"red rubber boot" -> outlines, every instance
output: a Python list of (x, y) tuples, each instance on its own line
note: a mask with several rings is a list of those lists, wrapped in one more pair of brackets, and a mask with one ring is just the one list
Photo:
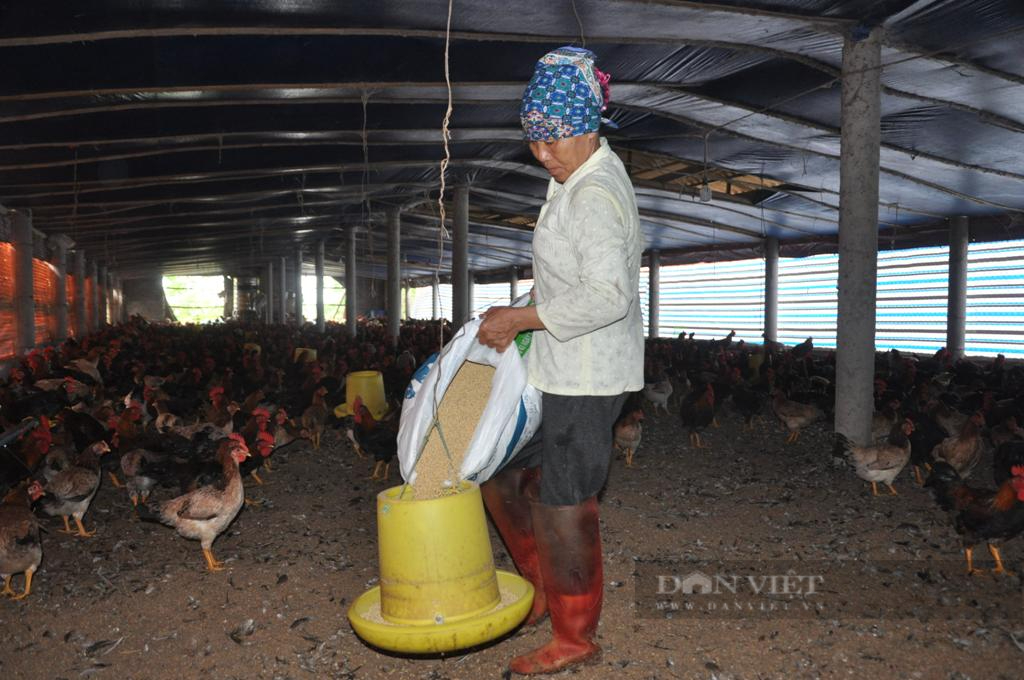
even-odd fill
[(533, 507), (533, 521), (536, 532), (541, 569), (552, 626), (553, 638), (549, 643), (525, 655), (513, 659), (509, 666), (512, 671), (523, 675), (553, 673), (595, 657), (601, 649), (593, 640), (600, 616), (603, 596), (603, 568), (596, 496), (574, 506), (552, 506), (535, 503)]
[(539, 486), (540, 468), (506, 468), (480, 486), (485, 505), (493, 520), (521, 576), (529, 581), (534, 587), (533, 605), (524, 625), (531, 626), (541, 621), (547, 615), (547, 607), (532, 519), (531, 499), (536, 499)]

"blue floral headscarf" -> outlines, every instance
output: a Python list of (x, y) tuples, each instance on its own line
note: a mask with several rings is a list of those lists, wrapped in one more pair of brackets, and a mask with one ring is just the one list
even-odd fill
[(538, 61), (533, 75), (523, 94), (520, 113), (522, 127), (527, 141), (551, 141), (597, 131), (602, 122), (611, 124), (600, 115), (606, 109), (610, 94), (608, 84), (610, 77), (594, 66), (595, 55), (587, 49), (565, 46), (550, 52)]

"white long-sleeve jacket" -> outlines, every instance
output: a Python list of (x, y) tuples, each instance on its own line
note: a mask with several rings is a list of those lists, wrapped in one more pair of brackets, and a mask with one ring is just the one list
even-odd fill
[(642, 389), (644, 342), (639, 292), (639, 272), (643, 245), (634, 191), (623, 164), (602, 138), (599, 149), (562, 184), (552, 179), (536, 227), (533, 242), (534, 293), (539, 317), (547, 329), (535, 332), (528, 358), (530, 384), (544, 392), (563, 395), (613, 395)]

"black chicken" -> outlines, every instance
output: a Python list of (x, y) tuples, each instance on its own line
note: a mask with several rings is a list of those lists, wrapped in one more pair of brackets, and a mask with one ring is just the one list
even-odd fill
[(1015, 466), (1010, 469), (1011, 476), (994, 491), (974, 488), (965, 484), (953, 467), (941, 461), (935, 463), (927, 484), (939, 506), (951, 515), (955, 529), (962, 538), (967, 564), (967, 573), (972, 574), (980, 572), (973, 565), (973, 550), (975, 545), (982, 541), (986, 542), (996, 564), (993, 574), (1007, 574), (997, 544), (1014, 537), (1024, 530), (1024, 466)]
[(919, 485), (925, 485), (920, 468), (924, 468), (930, 471), (935, 461), (932, 455), (933, 449), (947, 437), (945, 430), (929, 415), (922, 413), (909, 413), (905, 416), (914, 423), (914, 429), (909, 438), (911, 445), (911, 456), (910, 461), (914, 468), (915, 479)]
[(375, 461), (375, 465), (371, 480), (384, 480), (388, 479), (390, 464), (397, 453), (397, 440), (399, 425), (399, 417), (394, 417), (380, 421), (375, 420), (367, 407), (358, 397), (353, 404), (355, 412), (353, 418), (353, 427), (349, 430), (350, 436), (357, 450), (372, 455)]
[(680, 413), (683, 425), (688, 428), (691, 446), (698, 449), (707, 447), (700, 435), (700, 431), (707, 427), (714, 420), (715, 397), (714, 386), (710, 383), (705, 383), (689, 393), (683, 400)]

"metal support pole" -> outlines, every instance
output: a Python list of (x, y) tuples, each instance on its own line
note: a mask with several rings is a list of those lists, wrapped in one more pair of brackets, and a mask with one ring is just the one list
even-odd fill
[(60, 343), (67, 339), (69, 333), (68, 314), (67, 281), (68, 249), (74, 245), (73, 241), (61, 234), (48, 239), (52, 246), (52, 263), (57, 273), (56, 306), (56, 325), (54, 341)]
[(97, 327), (101, 328), (106, 324), (107, 318), (107, 295), (109, 287), (107, 266), (103, 265), (98, 267), (96, 292), (97, 294), (97, 305), (96, 309), (97, 321)]
[(392, 346), (397, 346), (400, 331), (401, 311), (401, 270), (400, 247), (401, 213), (396, 207), (387, 212), (387, 291), (386, 302), (387, 324), (387, 335)]
[(452, 320), (453, 330), (458, 330), (469, 318), (471, 307), (471, 294), (469, 290), (468, 232), (469, 191), (467, 186), (458, 186), (454, 192), (454, 223), (452, 249)]
[(317, 244), (315, 259), (316, 295), (316, 326), (318, 331), (322, 333), (325, 331), (324, 287), (325, 251), (325, 242), (321, 239)]
[(287, 286), (286, 263), (286, 257), (282, 256), (279, 263), (280, 270), (279, 281), (279, 310), (277, 322), (283, 324), (287, 324)]
[(509, 274), (510, 302), (514, 302), (518, 297), (518, 268), (515, 266), (511, 266)]
[(356, 265), (356, 236), (354, 227), (349, 227), (346, 231), (345, 281), (346, 321), (346, 326), (350, 337), (355, 337), (357, 332), (357, 319), (356, 276), (357, 272)]
[(85, 262), (85, 252), (81, 249), (77, 249), (75, 253), (73, 274), (75, 283), (75, 296), (73, 301), (75, 322), (74, 335), (79, 338), (87, 334), (88, 324), (86, 317), (85, 276), (86, 269)]
[(234, 279), (226, 274), (223, 276), (224, 306), (223, 315), (226, 321), (234, 316)]
[(404, 318), (407, 320), (412, 318), (410, 301), (411, 283), (407, 280), (404, 287), (404, 311), (405, 309)]
[(954, 360), (961, 358), (965, 355), (968, 248), (969, 240), (969, 219), (965, 216), (952, 217), (950, 222), (948, 284), (947, 333), (946, 347)]
[(440, 303), (439, 278), (435, 273), (431, 286), (432, 292), (432, 319), (436, 320), (440, 318)]
[(14, 249), (14, 304), (16, 329), (15, 334), (15, 352), (19, 355), (24, 355), (35, 346), (35, 316), (33, 270), (33, 232), (31, 215), (23, 212), (14, 212), (12, 216), (12, 238)]
[(265, 286), (264, 291), (265, 300), (264, 321), (268, 324), (274, 323), (275, 318), (274, 295), (275, 284), (273, 260), (266, 262), (264, 275), (265, 279)]
[(302, 285), (303, 245), (299, 244), (296, 249), (295, 260), (294, 287), (295, 285), (295, 316), (296, 324), (301, 326), (304, 321), (302, 306), (303, 306)]
[(875, 338), (880, 134), (880, 66), (882, 29), (876, 26), (864, 40), (857, 41), (849, 35), (845, 38), (842, 65), (839, 250), (835, 430), (860, 446), (871, 443)]
[(649, 255), (648, 310), (648, 336), (652, 338), (659, 338), (660, 318), (660, 252), (656, 250), (652, 250)]
[(472, 317), (474, 309), (474, 298), (475, 276), (474, 272), (471, 270), (467, 272), (466, 283), (466, 297), (467, 303), (466, 310), (466, 320), (468, 320)]
[(777, 342), (778, 332), (778, 320), (779, 242), (776, 237), (769, 237), (765, 243), (764, 333), (765, 341)]
[(89, 326), (90, 330), (94, 331), (98, 330), (100, 326), (99, 317), (99, 289), (98, 264), (94, 261), (90, 262), (89, 273), (92, 283), (92, 313), (89, 320)]

